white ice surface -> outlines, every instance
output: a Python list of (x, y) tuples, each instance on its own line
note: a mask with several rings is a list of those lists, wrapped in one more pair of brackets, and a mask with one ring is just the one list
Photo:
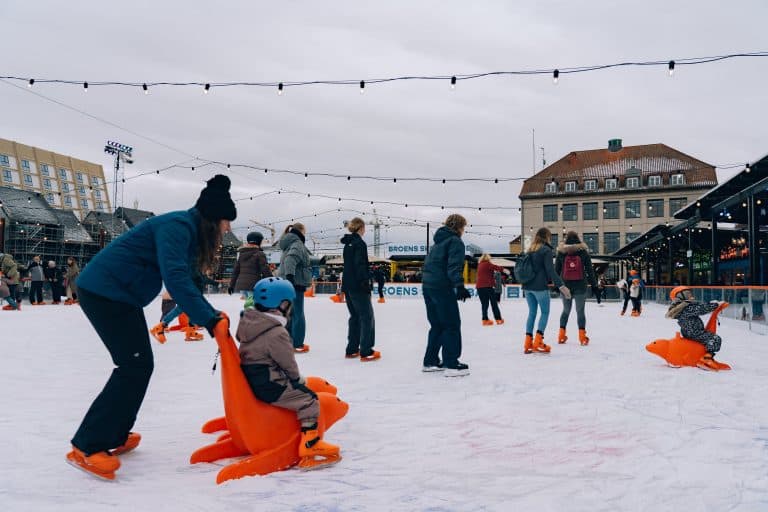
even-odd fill
[[(135, 428), (144, 435), (141, 448), (123, 457), (117, 483), (98, 482), (64, 463), (70, 439), (91, 402), (105, 382), (112, 367), (108, 354), (78, 307), (28, 306), (21, 312), (0, 312), (2, 367), (0, 374), (0, 511), (79, 511), (102, 510), (192, 511), (303, 510), (326, 511), (382, 510), (681, 511), (766, 511), (768, 503), (768, 338), (747, 332), (737, 321), (724, 319), (720, 331), (726, 341), (718, 358), (733, 365), (733, 372), (710, 373), (693, 368), (670, 369), (643, 348), (653, 338), (672, 336), (677, 324), (663, 318), (663, 307), (647, 304), (642, 318), (619, 317), (616, 304), (587, 306), (590, 347), (578, 346), (575, 319), (571, 318), (570, 340), (547, 356), (522, 354), (523, 323), (527, 311), (522, 301), (502, 303), (506, 325), (481, 328), (478, 302), (462, 304), (464, 345), (462, 359), (471, 365), (472, 376), (452, 379), (420, 371), (428, 326), (422, 301), (403, 299), (375, 305), (378, 346), (384, 357), (373, 364), (344, 359), (347, 307), (319, 297), (306, 300), (309, 353), (297, 355), (303, 374), (322, 376), (339, 386), (339, 395), (351, 405), (349, 414), (329, 431), (326, 439), (341, 446), (344, 460), (333, 468), (304, 473), (294, 470), (215, 485), (216, 464), (189, 465), (190, 453), (214, 439), (199, 432), (203, 422), (221, 414), (220, 375), (210, 375), (216, 345), (211, 341), (184, 343), (180, 334), (172, 334), (167, 345), (154, 344), (156, 368)], [(212, 296), (210, 300), (236, 320), (241, 303), (236, 297)], [(561, 306), (554, 301), (546, 338), (553, 343)], [(159, 301), (146, 308), (151, 323), (159, 317)]]

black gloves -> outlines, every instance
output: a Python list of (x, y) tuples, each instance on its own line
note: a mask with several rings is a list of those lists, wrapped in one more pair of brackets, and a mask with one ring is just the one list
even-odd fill
[(213, 338), (215, 337), (214, 330), (217, 324), (222, 321), (226, 321), (228, 324), (228, 318), (224, 312), (217, 311), (214, 317), (211, 318), (205, 326), (204, 326), (211, 337)]
[(456, 294), (457, 300), (464, 302), (467, 299), (471, 298), (471, 295), (467, 289), (462, 285), (463, 286), (460, 286), (456, 287)]
[(288, 274), (284, 277), (292, 284), (295, 285), (295, 276), (292, 274)]
[(234, 290), (231, 286), (227, 288), (228, 295), (232, 295)]

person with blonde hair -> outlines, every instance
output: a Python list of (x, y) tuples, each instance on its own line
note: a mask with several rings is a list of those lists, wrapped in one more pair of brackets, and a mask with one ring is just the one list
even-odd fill
[[(467, 222), (463, 215), (453, 214), (448, 216), (443, 226), (436, 231), (433, 238), (435, 243), (425, 258), (422, 289), (430, 327), (427, 346), (423, 361), (423, 372), (445, 371), (445, 377), (455, 377), (469, 375), (469, 366), (459, 361), (462, 349), (461, 330), (461, 320), (457, 300), (464, 301), (472, 296), (464, 286), (463, 272), (465, 257), (465, 245), (461, 239)], [(439, 361), (441, 350), (443, 361)]]
[(372, 287), (367, 250), (367, 245), (362, 237), (365, 233), (365, 223), (360, 217), (355, 217), (345, 224), (349, 232), (340, 239), (344, 245), (343, 254), (344, 265), (343, 272), (342, 290), (346, 297), (346, 303), (349, 313), (347, 344), (345, 357), (352, 359), (359, 357), (361, 362), (375, 361), (381, 357), (380, 351), (373, 350), (375, 343), (375, 322), (371, 298)]
[(286, 279), (294, 286), (296, 293), (287, 327), (292, 339), (295, 351), (299, 353), (308, 352), (310, 347), (304, 343), (306, 331), (306, 322), (304, 312), (304, 292), (311, 284), (310, 252), (305, 245), (306, 227), (302, 224), (297, 222), (287, 226), (279, 242), (279, 246), (282, 251), (280, 262), (276, 275)]
[[(526, 324), (524, 347), (524, 354), (537, 353), (549, 353), (551, 349), (550, 345), (545, 344), (543, 339), (548, 320), (550, 309), (550, 295), (548, 283), (553, 282), (560, 290), (564, 297), (571, 298), (570, 292), (556, 272), (553, 265), (554, 253), (552, 246), (550, 245), (551, 233), (545, 226), (537, 231), (533, 242), (527, 252), (530, 258), (534, 272), (533, 279), (524, 283), (522, 287), (524, 291), (529, 311)], [(537, 314), (537, 309), (541, 311), (536, 332), (534, 338), (533, 330)]]
[(495, 279), (494, 272), (501, 272), (508, 273), (508, 271), (502, 267), (495, 265), (491, 262), (491, 256), (485, 252), (480, 258), (478, 264), (477, 271), (476, 290), (481, 302), (482, 326), (491, 326), (495, 324), (488, 317), (488, 308), (490, 303), (496, 324), (504, 324), (498, 304), (498, 300), (495, 291)]

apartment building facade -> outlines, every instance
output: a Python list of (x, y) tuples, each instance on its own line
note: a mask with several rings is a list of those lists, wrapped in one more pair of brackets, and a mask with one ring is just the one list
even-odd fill
[(717, 184), (715, 167), (663, 144), (654, 144), (623, 147), (620, 139), (612, 139), (608, 148), (572, 152), (525, 181), (520, 194), (523, 244), (525, 249), (529, 246), (537, 229), (545, 225), (553, 234), (553, 245), (562, 240), (564, 232), (574, 230), (580, 235), (593, 254), (610, 255), (656, 225), (678, 223), (673, 214)]
[(0, 185), (30, 192), (40, 196), (51, 206), (55, 208), (71, 210), (81, 221), (90, 210), (107, 212), (112, 210), (103, 168), (101, 165), (9, 140), (0, 138)]

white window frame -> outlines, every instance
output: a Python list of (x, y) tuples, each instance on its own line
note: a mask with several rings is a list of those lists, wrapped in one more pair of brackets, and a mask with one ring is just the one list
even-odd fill
[(6, 182), (12, 183), (13, 181), (13, 175), (10, 169), (3, 169), (3, 181)]
[(554, 182), (550, 182), (545, 185), (545, 193), (556, 193), (557, 191), (557, 184)]
[(44, 188), (47, 190), (52, 190), (52, 186), (51, 182), (49, 178), (44, 178), (43, 181)]
[(670, 177), (670, 185), (685, 185), (685, 175), (681, 173), (679, 174), (675, 174)]
[(615, 178), (610, 178), (605, 180), (605, 189), (608, 190), (616, 190), (618, 187), (618, 180)]
[(662, 180), (661, 176), (657, 175), (652, 175), (654, 176), (649, 176), (648, 181), (648, 186), (651, 187), (657, 187), (662, 185)]
[(565, 192), (573, 192), (577, 191), (577, 185), (576, 181), (568, 181), (566, 182), (565, 183)]
[(10, 159), (8, 155), (0, 154), (0, 165), (9, 166), (10, 166)]
[(72, 200), (71, 196), (65, 196), (64, 199), (64, 204), (67, 206), (71, 207), (72, 205)]
[(96, 201), (96, 209), (98, 210), (102, 210), (103, 212), (103, 202), (101, 201)]
[(91, 179), (91, 184), (94, 186), (98, 186), (99, 184), (99, 180), (98, 176), (92, 176)]
[(587, 191), (592, 191), (597, 190), (597, 180), (585, 180), (584, 185), (584, 190)]
[(31, 172), (31, 166), (29, 161), (24, 159), (21, 160), (21, 165), (22, 169), (28, 172)]
[(78, 191), (80, 195), (84, 195), (86, 194), (85, 187), (84, 185), (79, 185), (78, 187)]
[(69, 183), (65, 183), (67, 182), (63, 183), (62, 184), (62, 191), (66, 193), (68, 193), (70, 192)]
[(50, 177), (49, 168), (50, 167), (46, 164), (40, 164), (40, 171), (43, 176)]
[(80, 204), (82, 208), (87, 209), (88, 207), (88, 201), (85, 197), (80, 200)]
[(68, 179), (68, 174), (66, 169), (60, 168), (59, 171), (59, 175), (60, 179), (64, 180)]
[(76, 173), (76, 178), (78, 183), (83, 183), (83, 176), (82, 172), (78, 171)]
[(101, 199), (101, 191), (97, 190), (94, 191), (94, 196), (99, 199)]
[(25, 185), (32, 186), (33, 186), (34, 182), (33, 182), (31, 174), (26, 174), (25, 172), (24, 177), (24, 181)]
[(625, 184), (625, 188), (630, 189), (634, 189), (639, 188), (640, 181), (639, 177), (627, 177), (626, 180)]

